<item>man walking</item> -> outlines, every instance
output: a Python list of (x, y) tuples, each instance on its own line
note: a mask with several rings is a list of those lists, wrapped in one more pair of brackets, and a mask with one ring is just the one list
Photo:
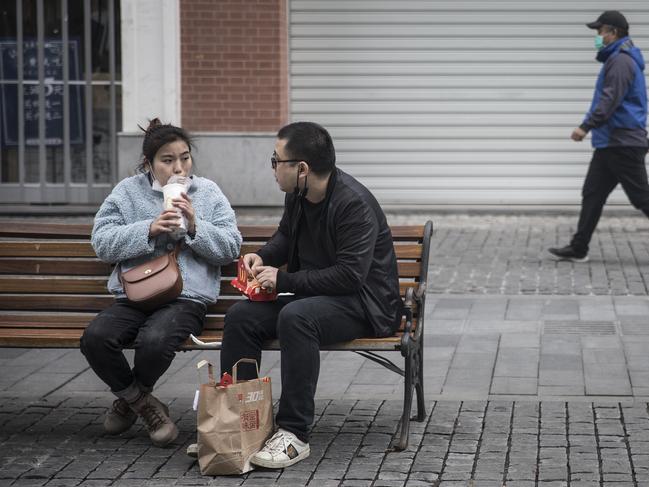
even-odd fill
[[(285, 126), (278, 132), (271, 163), (279, 188), (286, 193), (284, 211), (279, 227), (268, 243), (257, 252), (244, 255), (245, 266), (265, 288), (274, 288), (281, 293), (294, 293), (272, 302), (243, 301), (230, 308), (226, 315), (221, 356), (221, 372), (230, 372), (234, 364), (245, 356), (261, 360), (261, 349), (266, 340), (279, 338), (281, 353), (281, 377), (282, 389), (276, 421), (279, 429), (260, 451), (251, 458), (251, 463), (268, 468), (285, 468), (309, 456), (309, 431), (314, 418), (314, 399), (319, 371), (319, 346), (363, 337), (388, 336), (394, 333), (401, 321), (401, 304), (396, 257), (390, 230), (382, 210), (370, 191), (351, 176), (336, 168), (333, 142), (328, 132), (317, 123), (297, 122)], [(239, 378), (248, 379), (256, 376), (255, 368), (245, 365), (238, 368)], [(286, 271), (278, 268), (286, 264)]]
[(595, 46), (598, 50), (596, 59), (603, 64), (597, 80), (591, 106), (581, 125), (572, 132), (571, 138), (575, 141), (582, 141), (590, 130), (594, 151), (583, 187), (581, 210), (577, 230), (568, 246), (557, 248), (549, 248), (549, 252), (560, 259), (586, 263), (588, 257), (589, 243), (602, 212), (603, 207), (610, 193), (620, 183), (631, 203), (649, 217), (649, 185), (644, 161), (648, 146), (646, 126), (647, 118), (647, 96), (644, 74), (645, 63), (642, 55), (629, 36), (629, 26), (624, 16), (619, 11), (604, 11), (597, 20), (585, 25), (597, 31)]

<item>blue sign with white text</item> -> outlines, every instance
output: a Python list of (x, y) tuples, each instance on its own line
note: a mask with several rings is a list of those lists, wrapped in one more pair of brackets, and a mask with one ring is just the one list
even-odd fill
[[(63, 146), (63, 109), (64, 105), (63, 90), (63, 42), (59, 40), (45, 40), (44, 45), (44, 83), (40, 85), (38, 79), (38, 68), (37, 41), (33, 39), (25, 39), (23, 43), (23, 102), (25, 145), (30, 146), (39, 145), (39, 90), (44, 89), (45, 145), (52, 146)], [(0, 140), (4, 146), (18, 146), (18, 87), (17, 64), (17, 44), (15, 40), (10, 41), (0, 41), (0, 78), (3, 82), (0, 86), (0, 106), (2, 125)], [(83, 128), (83, 89), (79, 66), (79, 40), (68, 40), (69, 76), (70, 144), (84, 144)]]

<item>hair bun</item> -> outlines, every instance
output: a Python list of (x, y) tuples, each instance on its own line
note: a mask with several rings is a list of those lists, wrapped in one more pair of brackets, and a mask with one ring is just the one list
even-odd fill
[(163, 126), (164, 126), (160, 120), (160, 119), (156, 117), (150, 120), (148, 125), (146, 129), (138, 124), (138, 128), (144, 132), (145, 136), (153, 131), (154, 131)]
[(158, 117), (151, 119), (148, 126), (146, 130), (146, 132), (149, 132), (163, 125)]

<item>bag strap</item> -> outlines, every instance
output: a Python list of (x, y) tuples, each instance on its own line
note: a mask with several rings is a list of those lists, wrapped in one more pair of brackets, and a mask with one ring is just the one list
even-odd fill
[(182, 239), (178, 240), (175, 247), (173, 251), (172, 251), (175, 257), (177, 258), (181, 250), (181, 243)]
[(255, 364), (257, 373), (257, 377), (259, 377), (259, 367), (257, 362), (255, 359), (247, 358), (243, 358), (236, 362), (232, 368), (233, 383), (236, 384), (238, 383), (237, 374), (237, 369), (239, 364), (242, 363), (250, 363)]

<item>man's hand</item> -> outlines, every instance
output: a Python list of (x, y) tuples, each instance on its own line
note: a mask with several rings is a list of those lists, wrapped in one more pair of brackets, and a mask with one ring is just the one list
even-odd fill
[(249, 253), (243, 256), (243, 261), (246, 272), (252, 276), (256, 277), (258, 272), (259, 272), (259, 268), (263, 266), (263, 260), (258, 254), (254, 253)]
[(587, 133), (583, 130), (581, 128), (577, 127), (573, 131), (571, 135), (571, 139), (575, 141), (581, 141), (586, 137)]
[(268, 266), (262, 266), (258, 268), (258, 272), (255, 277), (262, 287), (271, 291), (276, 288), (277, 280), (278, 269), (274, 267)]
[(163, 233), (171, 233), (180, 226), (180, 217), (177, 211), (173, 209), (163, 211), (151, 224), (149, 231), (149, 237), (152, 238)]

